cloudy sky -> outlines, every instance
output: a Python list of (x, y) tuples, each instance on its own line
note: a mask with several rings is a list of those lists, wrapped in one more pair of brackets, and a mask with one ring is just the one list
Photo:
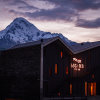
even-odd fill
[(38, 28), (43, 31), (48, 31), (57, 33), (61, 33), (65, 36), (71, 40), (79, 42), (88, 41), (100, 41), (100, 0), (0, 0), (0, 30), (2, 30), (8, 25), (17, 17), (23, 17), (30, 21), (32, 23)]

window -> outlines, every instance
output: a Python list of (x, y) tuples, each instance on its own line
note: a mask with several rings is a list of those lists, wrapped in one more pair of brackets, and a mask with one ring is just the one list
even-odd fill
[(90, 82), (92, 83), (88, 83), (88, 94), (92, 96), (96, 95), (96, 82)]
[(96, 95), (96, 82), (92, 82), (91, 85), (91, 95)]
[(72, 95), (72, 84), (70, 84), (70, 95)]
[(94, 82), (94, 95), (96, 95), (96, 82)]
[(57, 74), (57, 69), (58, 71), (57, 67), (57, 64), (55, 64), (55, 74)]
[(94, 74), (92, 74), (92, 78), (94, 79)]
[(63, 54), (62, 50), (61, 53), (61, 59), (63, 55)]
[(87, 82), (85, 82), (85, 96), (87, 96)]
[(74, 58), (72, 59), (71, 68), (72, 68), (76, 71), (80, 71), (80, 70), (84, 69), (84, 64), (83, 64), (81, 59)]
[(62, 94), (59, 92), (56, 94), (59, 96)]
[(66, 67), (66, 75), (68, 75), (68, 67)]
[(90, 97), (91, 93), (91, 83), (88, 83), (88, 94)]
[(91, 97), (93, 94), (93, 83), (91, 83)]

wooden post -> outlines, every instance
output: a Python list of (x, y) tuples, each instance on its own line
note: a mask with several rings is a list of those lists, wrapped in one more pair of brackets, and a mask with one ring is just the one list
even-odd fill
[(41, 61), (40, 65), (41, 63), (40, 68), (40, 100), (43, 100), (43, 45), (41, 43)]

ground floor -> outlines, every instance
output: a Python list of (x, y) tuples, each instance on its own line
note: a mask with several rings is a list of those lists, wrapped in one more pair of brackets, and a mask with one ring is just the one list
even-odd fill
[(93, 96), (81, 97), (69, 97), (57, 98), (59, 97), (55, 98), (45, 98), (42, 100), (100, 100), (100, 95), (95, 95), (97, 96)]
[(79, 78), (75, 77), (77, 78), (73, 78), (68, 80), (62, 80), (62, 82), (59, 80), (51, 80), (44, 82), (44, 86), (43, 93), (44, 97), (74, 97), (72, 96), (76, 97), (74, 96), (78, 97), (83, 96), (81, 97), (93, 96), (97, 96), (95, 95), (99, 92), (97, 92), (98, 88), (97, 90), (98, 85), (96, 81), (94, 80), (90, 80)]

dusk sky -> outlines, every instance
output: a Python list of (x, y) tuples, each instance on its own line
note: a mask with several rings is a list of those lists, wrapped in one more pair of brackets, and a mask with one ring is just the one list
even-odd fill
[(5, 29), (7, 25), (8, 25), (17, 17), (23, 17), (32, 23), (39, 29), (43, 31), (45, 31), (55, 33), (61, 33), (69, 39), (77, 42), (94, 41), (100, 41), (100, 0), (0, 0), (0, 30), (1, 30)]

